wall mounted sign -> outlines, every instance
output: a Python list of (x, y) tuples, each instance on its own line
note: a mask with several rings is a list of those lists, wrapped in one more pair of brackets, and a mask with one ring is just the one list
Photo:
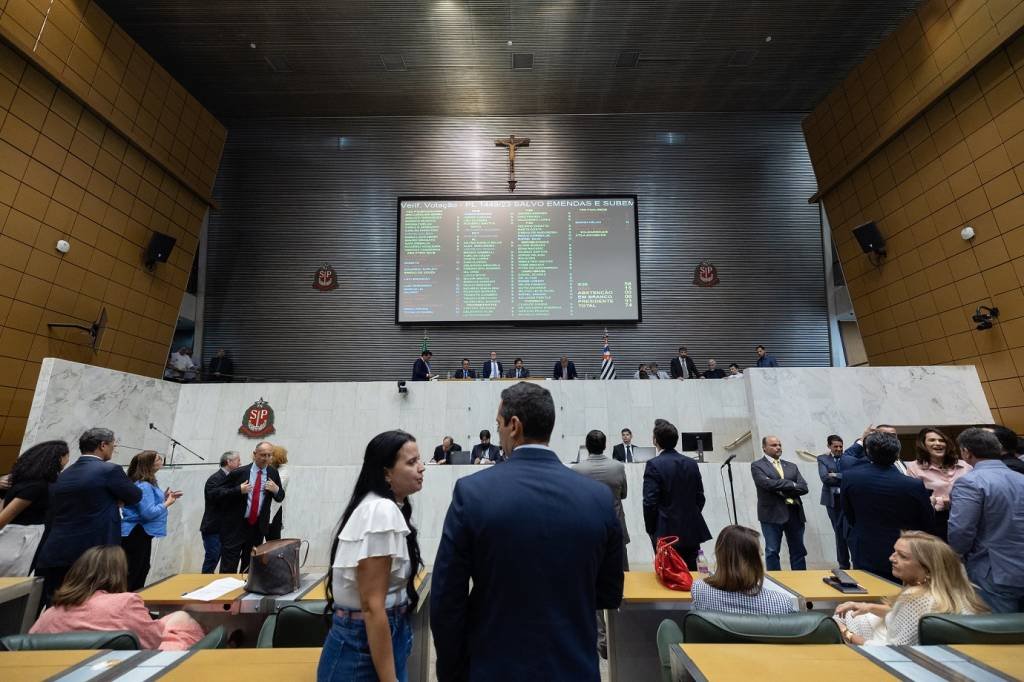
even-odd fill
[(238, 433), (250, 438), (262, 438), (275, 433), (274, 421), (275, 417), (273, 408), (262, 397), (245, 410)]
[(699, 287), (713, 287), (720, 283), (716, 267), (708, 261), (702, 261), (696, 268), (694, 273), (693, 284)]
[(315, 275), (313, 283), (313, 288), (322, 291), (329, 291), (338, 288), (338, 279), (334, 270), (330, 265), (325, 263), (318, 270)]

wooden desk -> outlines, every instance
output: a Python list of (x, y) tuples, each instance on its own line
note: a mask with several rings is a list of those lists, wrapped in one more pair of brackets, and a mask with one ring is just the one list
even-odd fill
[(745, 644), (681, 644), (671, 649), (673, 680), (684, 679), (683, 669), (695, 680), (755, 680), (790, 682), (827, 680), (831, 682), (864, 682), (868, 680), (894, 680), (899, 679), (853, 648), (842, 644), (827, 645)]
[(248, 682), (265, 679), (277, 682), (306, 682), (316, 679), (316, 672), (321, 652), (321, 648), (281, 648), (283, 649), (201, 650), (167, 672), (161, 679), (170, 682), (195, 682), (199, 680), (215, 680), (219, 682)]
[(147, 605), (156, 606), (164, 605), (181, 606), (188, 604), (205, 604), (230, 605), (241, 597), (246, 594), (244, 587), (234, 590), (216, 599), (208, 601), (200, 601), (185, 599), (183, 595), (205, 586), (219, 578), (229, 577), (245, 580), (247, 576), (243, 574), (220, 574), (183, 573), (174, 575), (152, 584), (138, 592)]
[(96, 651), (85, 650), (81, 651), (32, 651), (0, 652), (0, 679), (21, 682), (40, 682), (58, 674), (67, 669), (95, 655)]
[(39, 607), (39, 602), (42, 590), (42, 579), (33, 577), (0, 577), (0, 636), (23, 633), (27, 631), (35, 620)]
[(1024, 679), (1024, 645), (953, 645), (948, 647), (956, 652), (967, 656), (1014, 679)]
[(902, 588), (898, 585), (862, 570), (848, 570), (848, 574), (857, 580), (859, 584), (867, 590), (867, 594), (844, 594), (834, 589), (823, 582), (824, 577), (831, 575), (830, 571), (822, 570), (808, 570), (804, 571), (771, 571), (766, 574), (772, 581), (799, 596), (803, 607), (809, 602), (822, 606), (848, 601), (880, 601), (884, 598), (897, 596)]
[[(629, 571), (624, 574), (623, 597), (623, 603), (634, 604), (663, 603), (668, 604), (687, 604), (693, 601), (690, 591), (683, 592), (668, 589), (659, 583), (654, 572), (637, 572)], [(692, 579), (697, 580), (697, 575), (691, 573)]]

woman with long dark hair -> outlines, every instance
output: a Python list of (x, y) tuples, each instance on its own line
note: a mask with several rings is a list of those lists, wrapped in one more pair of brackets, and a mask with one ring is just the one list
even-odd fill
[(909, 476), (920, 479), (931, 494), (931, 500), (935, 513), (935, 535), (946, 541), (950, 508), (950, 493), (955, 480), (972, 470), (971, 466), (960, 458), (959, 449), (955, 442), (937, 428), (927, 427), (919, 432), (916, 442), (916, 460), (907, 465), (907, 472)]
[(49, 486), (56, 481), (69, 458), (69, 447), (65, 441), (55, 440), (40, 443), (29, 448), (16, 460), (10, 476), (11, 487), (6, 491), (0, 513), (0, 576), (28, 576), (32, 570), (37, 549), (43, 535), (49, 503)]
[(142, 491), (142, 497), (138, 503), (124, 507), (121, 526), (122, 546), (127, 557), (128, 569), (127, 589), (134, 592), (144, 587), (149, 572), (153, 537), (166, 537), (168, 509), (183, 494), (179, 491), (160, 491), (155, 474), (163, 467), (163, 459), (157, 452), (150, 450), (137, 453), (130, 462), (127, 475)]
[(332, 616), (332, 624), (321, 654), (317, 675), (318, 682), (376, 680), (407, 681), (407, 660), (411, 651), (412, 633), (408, 614), (415, 609), (419, 599), (413, 581), (421, 565), (416, 529), (411, 522), (412, 507), (408, 497), (422, 488), (424, 467), (414, 436), (399, 429), (377, 434), (367, 445), (361, 470), (349, 502), (343, 514), (331, 550), (331, 566), (326, 583), (327, 607)]

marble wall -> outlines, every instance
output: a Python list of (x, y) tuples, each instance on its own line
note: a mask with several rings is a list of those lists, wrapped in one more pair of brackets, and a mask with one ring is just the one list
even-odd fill
[[(285, 535), (311, 540), (310, 569), (326, 567), (331, 536), (357, 476), (364, 446), (378, 432), (399, 426), (415, 434), (426, 459), (443, 435), (451, 434), (466, 449), (476, 443), (479, 429), (494, 430), (495, 414), (504, 382), (454, 382), (408, 383), (409, 393), (400, 395), (394, 382), (225, 384), (180, 385), (60, 360), (46, 359), (39, 379), (24, 445), (48, 438), (68, 438), (73, 445), (84, 428), (101, 425), (114, 429), (122, 445), (114, 460), (127, 464), (136, 447), (170, 452), (168, 439), (147, 428), (150, 421), (205, 458), (205, 462), (179, 449), (172, 467), (160, 473), (161, 484), (186, 493), (171, 510), (168, 537), (155, 541), (152, 579), (200, 567), (202, 550), (198, 529), (203, 510), (202, 488), (223, 450), (239, 450), (247, 462), (256, 442), (237, 433), (247, 406), (263, 397), (275, 410), (276, 433), (269, 439), (289, 448), (292, 471), (285, 507)], [(551, 445), (567, 463), (574, 461), (588, 429), (603, 429), (614, 444), (623, 425), (634, 430), (636, 444), (649, 445), (654, 418), (667, 418), (684, 431), (713, 431), (716, 445), (701, 468), (707, 500), (704, 514), (713, 533), (728, 524), (728, 485), (719, 463), (732, 453), (739, 522), (756, 528), (756, 493), (748, 470), (761, 434), (775, 433), (783, 439), (787, 459), (797, 462), (811, 489), (806, 499), (808, 561), (811, 566), (831, 566), (834, 548), (828, 517), (817, 502), (820, 489), (815, 463), (799, 458), (794, 449), (821, 451), (825, 435), (834, 431), (852, 439), (869, 422), (887, 421), (898, 425), (951, 424), (991, 421), (978, 378), (972, 367), (917, 367), (909, 368), (789, 369), (749, 370), (741, 381), (589, 381), (543, 383), (553, 394), (558, 415)], [(424, 558), (432, 563), (455, 480), (479, 471), (478, 467), (429, 466), (423, 490), (412, 500)], [(643, 465), (628, 466), (629, 495), (624, 503), (631, 542), (628, 559), (637, 566), (650, 565), (653, 553), (644, 533), (641, 500)], [(729, 451), (724, 447), (749, 431), (755, 436)]]

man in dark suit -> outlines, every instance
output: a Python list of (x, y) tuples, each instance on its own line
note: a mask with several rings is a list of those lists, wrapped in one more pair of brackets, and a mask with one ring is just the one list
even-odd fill
[(201, 573), (210, 574), (215, 572), (221, 553), (221, 534), (224, 512), (224, 498), (233, 493), (229, 489), (221, 488), (229, 473), (240, 467), (240, 454), (234, 451), (227, 451), (220, 456), (220, 468), (207, 479), (204, 488), (205, 506), (200, 528), (204, 549), (204, 559)]
[(421, 354), (420, 358), (417, 358), (414, 363), (412, 377), (412, 381), (429, 381), (433, 376), (429, 363), (432, 356), (432, 352), (428, 350), (424, 350)]
[(48, 604), (53, 593), (62, 583), (72, 564), (92, 546), (121, 545), (121, 524), (119, 504), (131, 505), (140, 502), (142, 490), (129, 480), (123, 469), (110, 461), (117, 445), (113, 432), (104, 428), (91, 428), (84, 432), (79, 439), (80, 457), (63, 471), (50, 487), (49, 529), (39, 550), (36, 562), (36, 573), (44, 579), (42, 600), (44, 605)]
[(726, 373), (720, 368), (718, 368), (716, 360), (712, 358), (708, 360), (708, 370), (706, 370), (702, 376), (702, 378), (709, 379), (721, 379), (726, 377)]
[(253, 463), (237, 468), (228, 475), (220, 487), (228, 491), (225, 495), (220, 573), (236, 573), (240, 569), (244, 573), (248, 568), (252, 548), (261, 544), (270, 524), (270, 501), (283, 502), (285, 495), (278, 472), (270, 464), (273, 454), (273, 444), (264, 441), (259, 443), (253, 451)]
[(688, 355), (688, 349), (684, 346), (678, 347), (678, 356), (672, 359), (670, 366), (670, 375), (672, 379), (698, 378), (699, 374), (697, 370), (695, 362)]
[(567, 356), (562, 356), (559, 361), (555, 363), (553, 370), (553, 378), (557, 380), (575, 380), (578, 376), (574, 363), (569, 360)]
[(626, 463), (632, 463), (635, 461), (633, 456), (632, 433), (629, 428), (623, 428), (621, 432), (622, 443), (613, 447), (613, 459)]
[(691, 571), (697, 571), (697, 556), (701, 542), (713, 538), (702, 515), (705, 499), (700, 471), (695, 461), (679, 453), (674, 449), (680, 437), (675, 426), (663, 419), (657, 419), (654, 426), (653, 443), (660, 453), (646, 463), (643, 480), (643, 510), (646, 529), (656, 547), (659, 537), (676, 536), (680, 538), (675, 547)]
[(933, 532), (934, 513), (930, 498), (930, 493), (921, 480), (900, 474), (893, 466), (900, 453), (900, 442), (895, 434), (875, 431), (864, 438), (864, 449), (868, 464), (844, 471), (841, 486), (841, 498), (844, 517), (849, 526), (848, 540), (854, 568), (866, 570), (895, 582), (889, 559), (902, 530), (918, 530)]
[(490, 354), (490, 360), (484, 363), (479, 376), (484, 379), (495, 378), (500, 378), (504, 376), (503, 364), (497, 359), (497, 353), (493, 351)]
[(766, 348), (762, 345), (758, 345), (755, 349), (757, 356), (756, 367), (763, 368), (777, 368), (778, 366), (777, 360), (773, 356), (766, 353)]
[(497, 463), (505, 459), (501, 457), (500, 448), (496, 445), (491, 443), (491, 434), (489, 430), (484, 429), (479, 434), (480, 443), (473, 446), (470, 461), (475, 464)]
[(445, 436), (442, 440), (442, 444), (435, 447), (432, 461), (441, 464), (448, 464), (448, 456), (450, 452), (462, 451), (461, 445), (454, 443), (452, 436)]
[(515, 359), (513, 368), (509, 370), (507, 378), (513, 378), (517, 379), (528, 378), (530, 374), (529, 370), (524, 367), (522, 359), (517, 357)]
[(460, 369), (456, 373), (455, 379), (476, 379), (477, 375), (476, 371), (470, 367), (470, 362), (468, 358), (464, 358)]
[[(846, 471), (858, 466), (867, 465), (869, 462), (865, 455), (864, 440), (873, 432), (880, 432), (889, 433), (894, 435), (898, 433), (895, 427), (887, 424), (880, 424), (877, 426), (869, 425), (862, 434), (852, 445), (845, 449), (839, 463), (842, 470)], [(897, 458), (892, 466), (903, 475), (908, 475), (908, 472), (901, 459)]]
[(785, 536), (789, 551), (790, 569), (795, 570), (806, 570), (806, 551), (803, 539), (806, 520), (800, 496), (808, 494), (808, 486), (794, 463), (781, 460), (782, 447), (781, 442), (776, 436), (766, 436), (761, 439), (764, 456), (751, 464), (751, 472), (757, 491), (757, 512), (765, 542), (765, 562), (767, 570), (781, 570), (780, 555), (782, 537)]
[(840, 498), (840, 488), (842, 480), (841, 462), (843, 450), (843, 440), (837, 435), (830, 435), (827, 439), (828, 452), (817, 457), (819, 476), (822, 483), (820, 502), (825, 507), (834, 531), (838, 564), (841, 569), (850, 569), (849, 551), (846, 540), (846, 530), (842, 515), (842, 508)]
[(503, 468), (491, 467), (456, 482), (434, 565), (431, 589), (431, 629), (434, 638), (438, 681), (549, 680), (600, 681), (595, 610), (617, 608), (622, 598), (623, 579), (621, 530), (608, 487), (570, 470), (547, 445), (555, 423), (555, 408), (550, 392), (535, 383), (519, 382), (502, 391), (497, 420), (502, 448), (511, 456)]

